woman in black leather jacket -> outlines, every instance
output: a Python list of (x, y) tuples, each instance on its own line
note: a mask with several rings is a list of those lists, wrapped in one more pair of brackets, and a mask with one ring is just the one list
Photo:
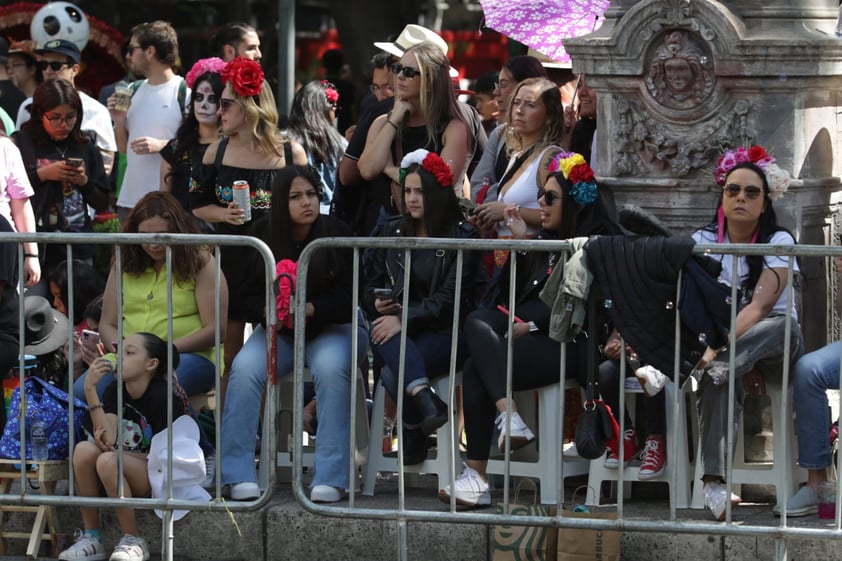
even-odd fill
[[(463, 399), (467, 438), (467, 459), (463, 471), (453, 484), (456, 504), (470, 507), (490, 505), (491, 501), (486, 471), (495, 423), (500, 430), (497, 446), (504, 452), (505, 436), (511, 420), (510, 448), (515, 450), (536, 438), (520, 417), (513, 402), (511, 419), (507, 419), (506, 371), (508, 344), (507, 337), (510, 315), (507, 309), (511, 289), (515, 290), (515, 305), (512, 329), (513, 390), (518, 391), (545, 386), (559, 381), (560, 361), (559, 343), (549, 338), (548, 332), (551, 310), (538, 296), (561, 257), (558, 252), (532, 252), (522, 255), (518, 252), (515, 286), (508, 285), (512, 251), (500, 275), (501, 286), (497, 309), (478, 309), (467, 317), (464, 330), (469, 356), (463, 367)], [(610, 218), (600, 199), (592, 170), (580, 154), (562, 152), (550, 164), (551, 175), (538, 195), (541, 228), (535, 237), (545, 239), (564, 239), (601, 234), (619, 234), (622, 230)], [(515, 237), (525, 237), (527, 230), (516, 206), (510, 205), (504, 211), (504, 218)], [(584, 377), (585, 369), (579, 367), (579, 355), (575, 342), (567, 344), (567, 373)], [(449, 503), (451, 490), (450, 484), (439, 491), (439, 499)]]
[[(371, 340), (373, 347), (389, 369), (384, 369), (383, 383), (390, 396), (396, 400), (402, 324), (407, 330), (404, 387), (407, 397), (404, 402), (404, 464), (409, 465), (423, 461), (426, 455), (427, 438), (447, 421), (447, 405), (430, 389), (429, 378), (446, 374), (449, 366), (457, 279), (456, 262), (457, 252), (452, 250), (414, 250), (412, 254), (409, 289), (409, 306), (402, 310), (406, 253), (403, 249), (377, 249), (369, 252), (366, 258), (366, 287), (364, 302), (371, 324)], [(405, 214), (386, 223), (382, 236), (391, 237), (476, 238), (477, 234), (471, 225), (464, 221), (452, 187), (453, 175), (446, 163), (436, 154), (420, 148), (403, 158), (400, 171)], [(484, 271), (478, 253), (466, 252), (464, 256), (460, 313), (462, 318), (474, 308), (485, 287)], [(462, 358), (457, 348), (457, 367), (461, 367)]]

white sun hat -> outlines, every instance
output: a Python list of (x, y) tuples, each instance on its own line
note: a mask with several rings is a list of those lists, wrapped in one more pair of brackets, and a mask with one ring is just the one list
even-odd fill
[[(189, 415), (182, 415), (172, 422), (172, 440), (173, 452), (172, 457), (173, 499), (186, 500), (209, 501), (212, 496), (200, 486), (206, 476), (206, 470), (203, 451), (199, 446), (199, 428), (195, 420)], [(152, 498), (163, 498), (167, 496), (167, 428), (152, 437), (147, 466)], [(176, 521), (184, 517), (190, 511), (184, 510), (174, 510), (173, 514)], [(159, 517), (163, 517), (163, 511), (155, 508), (155, 512)]]

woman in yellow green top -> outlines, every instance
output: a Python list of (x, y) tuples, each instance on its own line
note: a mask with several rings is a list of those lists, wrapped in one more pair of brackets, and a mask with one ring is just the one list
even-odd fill
[[(181, 357), (178, 372), (178, 380), (188, 397), (209, 391), (215, 385), (215, 326), (217, 322), (214, 304), (215, 288), (215, 258), (206, 247), (195, 245), (173, 245), (172, 250), (172, 279), (173, 342)], [(123, 333), (149, 332), (167, 340), (167, 279), (165, 246), (157, 244), (127, 244), (122, 246), (122, 287)], [(133, 209), (123, 226), (123, 233), (200, 233), (191, 217), (171, 194), (153, 191), (144, 196)], [(118, 341), (118, 301), (116, 269), (113, 265), (106, 284), (99, 330), (103, 344), (110, 348), (112, 342)], [(228, 291), (224, 275), (219, 290), (221, 318), (227, 317)], [(74, 395), (84, 400), (84, 374), (74, 383)], [(104, 378), (98, 385), (99, 396), (113, 379), (113, 375)], [(220, 337), (224, 340), (226, 322), (222, 320)]]

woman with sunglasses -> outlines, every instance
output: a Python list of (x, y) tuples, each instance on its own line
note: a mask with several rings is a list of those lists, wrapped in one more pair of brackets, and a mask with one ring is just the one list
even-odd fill
[[(104, 171), (101, 153), (87, 135), (81, 131), (82, 113), (82, 102), (74, 86), (64, 79), (56, 79), (44, 83), (36, 88), (31, 106), (32, 116), (12, 138), (18, 146), (35, 193), (31, 200), (38, 232), (94, 232), (88, 206), (98, 210), (107, 210), (109, 203), (109, 184)], [(69, 258), (64, 244), (48, 244), (39, 252), (42, 270), (51, 270), (59, 263)], [(74, 244), (72, 257), (92, 264), (97, 248), (95, 244)], [(35, 293), (49, 298), (50, 293), (47, 285), (43, 280)]]
[[(190, 203), (195, 216), (211, 224), (218, 234), (253, 235), (253, 223), (269, 213), (271, 206), (271, 185), (279, 170), (292, 163), (307, 165), (306, 154), (299, 144), (284, 140), (278, 129), (278, 115), (272, 89), (265, 83), (262, 68), (253, 60), (237, 57), (226, 64), (221, 73), (224, 86), (219, 102), (219, 113), (223, 138), (210, 145), (204, 155), (201, 169), (194, 171), (190, 192)], [(243, 247), (222, 246), (222, 268), (230, 288), (230, 301), (235, 304), (229, 307), (225, 344), (224, 359), (227, 373), (233, 358), (242, 346), (245, 323), (259, 323), (264, 317), (264, 284), (262, 278), (254, 273), (253, 264), (259, 259), (255, 250)], [(246, 210), (234, 203), (233, 192), (234, 181), (247, 180), (250, 200), (250, 219), (246, 218)]]
[[(448, 503), (452, 492), (457, 504), (470, 507), (491, 505), (490, 492), (486, 470), (495, 426), (500, 429), (497, 446), (504, 454), (509, 421), (511, 425), (510, 448), (514, 450), (531, 442), (536, 437), (518, 414), (516, 404), (506, 394), (506, 373), (509, 325), (512, 320), (512, 389), (517, 391), (537, 388), (559, 382), (560, 362), (560, 344), (551, 339), (548, 333), (551, 309), (538, 295), (561, 258), (560, 252), (534, 252), (518, 253), (515, 284), (509, 286), (509, 259), (500, 275), (501, 290), (496, 309), (479, 309), (468, 315), (463, 329), (469, 355), (463, 367), (463, 400), (468, 449), (463, 472), (455, 479), (453, 491), (449, 485), (439, 491), (439, 499)], [(622, 233), (621, 228), (611, 220), (600, 199), (592, 170), (580, 154), (562, 152), (550, 163), (548, 180), (536, 195), (540, 227), (534, 238), (553, 240), (595, 235), (616, 235)], [(528, 237), (528, 226), (517, 205), (507, 205), (504, 216), (514, 236), (520, 238)], [(579, 365), (585, 353), (578, 353), (575, 342), (567, 344), (566, 365), (568, 375), (578, 375), (583, 381), (587, 370)], [(514, 290), (515, 310), (508, 310), (509, 295)], [(506, 417), (507, 405), (511, 406), (512, 417)]]
[(223, 88), (220, 73), (225, 64), (220, 58), (206, 58), (197, 61), (185, 77), (186, 85), (191, 89), (190, 102), (187, 114), (173, 139), (168, 142), (161, 151), (161, 190), (173, 194), (186, 210), (190, 211), (189, 190), (192, 171), (201, 168), (203, 157), (209, 145), (220, 138), (219, 125), (219, 101)]
[[(733, 454), (740, 423), (743, 398), (746, 392), (762, 395), (764, 386), (762, 374), (780, 377), (785, 338), (790, 337), (791, 363), (797, 359), (803, 345), (796, 308), (788, 305), (787, 282), (790, 257), (779, 255), (739, 256), (736, 275), (741, 293), (736, 320), (735, 363), (729, 364), (729, 352), (724, 349), (707, 349), (696, 369), (703, 372), (697, 393), (705, 505), (718, 520), (724, 519), (728, 498), (724, 480), (728, 455)], [(789, 174), (778, 167), (761, 145), (726, 151), (718, 160), (714, 175), (722, 190), (718, 207), (712, 223), (694, 233), (693, 237), (698, 243), (719, 244), (749, 244), (758, 243), (785, 246), (796, 244), (793, 235), (777, 223), (773, 201), (783, 195), (789, 184)], [(733, 255), (713, 255), (722, 265), (719, 281), (731, 287), (733, 271)], [(735, 388), (734, 418), (728, 419), (728, 387), (731, 365), (737, 384)], [(734, 432), (730, 452), (726, 447), (729, 424)], [(787, 335), (785, 325), (787, 315), (791, 316), (791, 332)], [(740, 499), (732, 494), (730, 500), (736, 504)], [(795, 261), (793, 271), (797, 273), (799, 267)]]
[(381, 115), (371, 125), (363, 152), (357, 165), (364, 180), (371, 180), (383, 173), (392, 181), (392, 205), (397, 208), (403, 199), (400, 186), (399, 164), (403, 156), (420, 148), (439, 154), (450, 167), (455, 177), (454, 188), (458, 196), (462, 195), (462, 186), (468, 164), (476, 147), (476, 140), (470, 132), (471, 128), (457, 102), (449, 73), (449, 61), (442, 51), (432, 43), (425, 41), (408, 48), (399, 61), (391, 66), (396, 82), (394, 108), (386, 115)]
[(348, 143), (336, 128), (337, 118), (337, 109), (340, 99), (339, 92), (332, 83), (323, 80), (309, 82), (299, 89), (293, 99), (289, 117), (289, 123), (287, 131), (292, 138), (300, 143), (307, 154), (308, 163), (318, 172), (321, 182), (321, 192), (320, 213), (329, 214), (331, 201), (336, 187), (336, 175), (339, 161)]

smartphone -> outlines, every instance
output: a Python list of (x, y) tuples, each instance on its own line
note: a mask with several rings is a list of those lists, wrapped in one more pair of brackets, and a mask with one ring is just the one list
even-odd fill
[(378, 299), (385, 300), (389, 300), (393, 299), (393, 290), (390, 288), (375, 288), (373, 290), (374, 296)]
[(65, 159), (66, 166), (67, 165), (74, 168), (78, 168), (84, 164), (84, 160), (82, 158), (74, 157), (69, 157)]
[(98, 332), (86, 329), (82, 329), (82, 342), (85, 347), (91, 351), (97, 353), (99, 352), (98, 345), (100, 344), (101, 338)]

